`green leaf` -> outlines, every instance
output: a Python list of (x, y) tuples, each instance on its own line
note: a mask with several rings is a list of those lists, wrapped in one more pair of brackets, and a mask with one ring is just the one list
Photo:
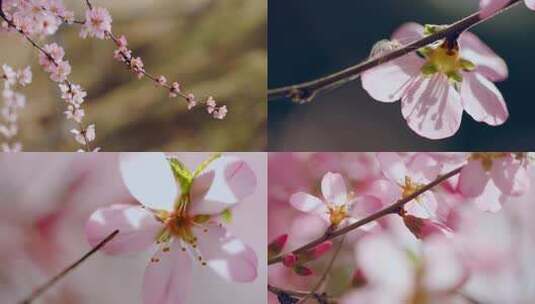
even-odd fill
[(221, 157), (221, 153), (214, 153), (213, 155), (198, 166), (194, 172), (193, 171), (192, 177), (195, 178), (199, 175), (214, 161)]
[(232, 222), (232, 213), (230, 209), (226, 209), (221, 213), (221, 217), (224, 222), (228, 224)]
[(424, 35), (427, 36), (432, 35), (441, 31), (447, 28), (449, 26), (445, 25), (441, 25), (427, 24), (424, 27)]
[(464, 59), (461, 59), (460, 62), (460, 64), (463, 70), (468, 71), (473, 71), (476, 67), (476, 65), (472, 62), (468, 60)]
[(181, 162), (177, 159), (176, 158), (172, 158), (168, 160), (170, 164), (174, 175), (181, 187), (182, 193), (189, 193), (193, 179), (193, 177), (191, 173), (187, 167)]

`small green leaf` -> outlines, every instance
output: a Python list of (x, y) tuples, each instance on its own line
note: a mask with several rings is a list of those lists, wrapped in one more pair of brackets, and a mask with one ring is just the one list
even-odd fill
[(197, 167), (195, 171), (193, 172), (192, 177), (195, 178), (203, 172), (212, 162), (221, 157), (221, 153), (215, 153)]
[(441, 31), (447, 28), (449, 26), (445, 25), (441, 25), (427, 24), (424, 27), (424, 35), (427, 36), (432, 35)]
[(448, 79), (453, 82), (462, 83), (463, 79), (462, 75), (456, 72), (449, 72), (448, 74), (447, 72)]
[(211, 216), (209, 215), (196, 215), (195, 217), (194, 215), (193, 221), (198, 224), (202, 224), (208, 222), (211, 218)]
[(421, 69), (422, 74), (423, 74), (426, 76), (432, 75), (438, 72), (438, 69), (435, 64), (431, 63), (427, 62), (429, 63), (424, 64)]
[(172, 157), (169, 161), (171, 167), (174, 175), (181, 187), (182, 193), (189, 193), (193, 179), (193, 177), (191, 173), (187, 167), (181, 162), (177, 159)]
[(232, 213), (230, 209), (226, 209), (221, 213), (221, 217), (224, 222), (228, 224), (232, 222)]

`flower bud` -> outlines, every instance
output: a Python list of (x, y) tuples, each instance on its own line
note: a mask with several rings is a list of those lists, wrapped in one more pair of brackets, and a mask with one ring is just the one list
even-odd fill
[(332, 242), (330, 241), (326, 241), (316, 246), (305, 254), (305, 255), (311, 259), (316, 259), (320, 257), (330, 250), (332, 247)]
[(286, 243), (288, 238), (288, 234), (284, 234), (278, 237), (268, 245), (268, 255), (269, 257), (273, 257), (279, 255), (282, 251)]
[(293, 268), (295, 273), (302, 276), (308, 276), (313, 274), (313, 271), (309, 268), (302, 265), (297, 265)]
[(295, 266), (298, 260), (297, 256), (295, 254), (291, 253), (286, 255), (282, 258), (282, 262), (284, 266), (291, 268)]
[(352, 285), (354, 288), (358, 288), (362, 287), (367, 284), (368, 281), (367, 280), (364, 274), (360, 268), (359, 268), (355, 270), (353, 274)]
[(437, 222), (431, 220), (425, 219), (410, 215), (406, 214), (403, 216), (403, 220), (406, 227), (413, 233), (416, 238), (421, 239), (425, 239), (432, 235), (437, 234), (445, 234), (445, 230), (448, 228)]

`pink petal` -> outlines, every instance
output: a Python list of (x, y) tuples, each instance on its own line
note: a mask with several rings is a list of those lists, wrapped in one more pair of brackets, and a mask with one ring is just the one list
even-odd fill
[(149, 208), (163, 210), (172, 210), (176, 200), (179, 195), (179, 186), (175, 180), (171, 167), (163, 153), (122, 153), (120, 159), (120, 168), (123, 180), (129, 191), (140, 203)]
[(480, 0), (480, 6), (481, 10), (480, 14), (481, 18), (485, 18), (491, 15), (495, 12), (504, 7), (505, 7), (506, 4), (510, 2), (510, 0)]
[(441, 139), (449, 137), (455, 134), (460, 127), (463, 110), (458, 92), (449, 84), (447, 78), (441, 74), (433, 77), (421, 77), (407, 90), (407, 94), (402, 99), (402, 113), (410, 128), (419, 135), (431, 139)]
[(364, 190), (363, 194), (374, 196), (378, 198), (384, 205), (390, 204), (397, 200), (401, 198), (401, 191), (400, 187), (389, 180), (384, 179), (380, 179), (373, 182), (368, 188)]
[(250, 282), (256, 279), (257, 275), (257, 267), (258, 263), (256, 253), (248, 246), (240, 240), (227, 232), (224, 227), (214, 225), (209, 227), (208, 226), (206, 231), (201, 228), (195, 228), (194, 231), (198, 239), (198, 250), (208, 266), (220, 276), (226, 280), (238, 282)]
[(332, 203), (338, 205), (346, 204), (348, 200), (347, 197), (347, 191), (344, 178), (341, 174), (328, 172), (324, 175), (322, 179), (321, 184), (322, 193), (327, 202)]
[(324, 213), (328, 211), (325, 204), (323, 201), (316, 197), (307, 193), (300, 192), (292, 195), (289, 201), (292, 206), (298, 210), (308, 213), (310, 212), (317, 213)]
[(410, 22), (404, 24), (397, 29), (392, 35), (392, 39), (397, 41), (405, 45), (413, 42), (420, 39), (424, 36), (424, 27), (418, 23)]
[(506, 199), (502, 192), (499, 190), (493, 182), (488, 182), (482, 194), (475, 198), (474, 202), (478, 208), (482, 211), (491, 212), (495, 213), (501, 210), (502, 206)]
[(493, 126), (501, 125), (507, 120), (509, 113), (503, 97), (494, 84), (479, 73), (464, 73), (464, 77), (461, 89), (461, 96), (464, 109), (474, 120), (486, 123)]
[[(375, 212), (379, 211), (383, 206), (383, 205), (379, 199), (375, 197), (367, 195), (363, 195), (358, 197), (353, 203), (353, 206), (351, 210), (351, 216), (355, 218), (356, 220), (360, 220), (370, 215)], [(374, 221), (363, 226), (361, 228), (366, 231), (370, 230), (378, 224)]]
[(418, 199), (413, 200), (405, 205), (405, 209), (408, 214), (425, 219), (429, 219), (436, 218), (436, 213), (438, 204), (435, 195), (431, 192), (428, 191), (418, 196)]
[(443, 167), (443, 165), (428, 153), (417, 153), (412, 157), (407, 165), (411, 173), (416, 175), (421, 176), (427, 181), (431, 181), (437, 178), (441, 171)]
[(145, 271), (143, 279), (143, 304), (179, 304), (186, 303), (187, 298), (192, 285), (192, 260), (186, 251), (182, 251), (178, 242), (175, 239), (170, 246), (170, 250), (165, 252), (160, 248), (149, 263)]
[(459, 189), (462, 194), (468, 197), (476, 197), (482, 194), (483, 191), (490, 178), (489, 176), (482, 166), (481, 161), (475, 160), (470, 160), (462, 169), (459, 176)]
[(525, 2), (528, 8), (532, 9), (530, 10), (535, 10), (535, 0), (525, 0)]
[(377, 234), (379, 235), (370, 235), (365, 237), (357, 243), (357, 263), (364, 273), (370, 284), (376, 284), (384, 288), (384, 291), (392, 295), (410, 295), (413, 285), (415, 273), (406, 253), (390, 238), (385, 235)]
[(231, 207), (250, 195), (255, 191), (257, 183), (256, 175), (246, 162), (235, 157), (221, 157), (213, 162), (205, 169), (203, 173), (194, 180), (191, 191), (192, 201), (190, 212), (193, 214), (218, 214)]
[(393, 102), (398, 100), (402, 97), (414, 78), (419, 74), (424, 61), (415, 54), (410, 54), (380, 65), (361, 74), (362, 87), (369, 93), (371, 97), (379, 101), (386, 102)]
[(432, 292), (443, 292), (455, 289), (463, 282), (466, 276), (466, 273), (459, 257), (455, 250), (455, 246), (446, 237), (431, 237), (430, 239), (426, 240), (424, 248), (425, 264), (425, 272), (424, 283), (428, 290)]
[(114, 205), (98, 209), (91, 215), (86, 224), (86, 235), (90, 244), (94, 246), (103, 240), (115, 230), (121, 231), (101, 250), (108, 254), (123, 254), (137, 252), (148, 248), (151, 244), (155, 242), (157, 235), (162, 228), (162, 225), (156, 221), (152, 213), (138, 206), (124, 205)]
[(475, 35), (469, 32), (464, 32), (460, 37), (459, 41), (460, 47), (460, 54), (462, 58), (472, 61), (476, 66), (476, 71), (480, 73), (487, 78), (494, 82), (501, 81), (508, 77), (508, 67), (504, 60), (495, 53)]
[(392, 152), (377, 152), (377, 158), (379, 162), (382, 171), (385, 176), (389, 179), (395, 182), (399, 185), (404, 184), (405, 178), (407, 175), (407, 169), (404, 163), (402, 158), (400, 157), (398, 153)]
[(526, 169), (521, 163), (510, 158), (505, 158), (507, 159), (493, 161), (493, 165), (491, 171), (491, 177), (496, 185), (505, 195), (518, 196), (525, 194), (529, 189), (530, 183), (530, 179)]

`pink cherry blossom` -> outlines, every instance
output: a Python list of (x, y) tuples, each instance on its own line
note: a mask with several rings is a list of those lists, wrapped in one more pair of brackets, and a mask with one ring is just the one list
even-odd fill
[[(321, 185), (322, 199), (311, 194), (304, 192), (297, 192), (291, 196), (289, 202), (295, 208), (303, 212), (318, 215), (333, 228), (346, 225), (380, 208), (381, 204), (377, 198), (370, 196), (366, 196), (354, 197), (353, 193), (347, 191), (345, 181), (342, 175), (337, 173), (328, 172), (322, 177)], [(370, 225), (364, 228), (370, 228)]]
[[(435, 179), (439, 172), (438, 172), (431, 167), (417, 168), (422, 158), (405, 165), (404, 159), (395, 153), (388, 152), (377, 153), (377, 158), (381, 166), (382, 171), (386, 178), (396, 186), (397, 199), (405, 198), (409, 196), (426, 184)], [(404, 209), (407, 213), (424, 219), (436, 217), (437, 203), (436, 197), (432, 191), (427, 191), (415, 199), (405, 205)]]
[[(360, 273), (364, 279), (365, 285), (355, 291), (350, 293), (343, 298), (341, 303), (377, 303), (381, 304), (394, 303), (415, 303), (421, 301), (417, 299), (433, 299), (433, 303), (452, 303), (452, 299), (456, 297), (455, 293), (449, 293), (465, 281), (467, 275), (460, 255), (449, 239), (438, 237), (430, 239), (417, 248), (407, 248), (390, 235), (384, 233), (364, 237), (356, 246), (356, 258)], [(411, 258), (411, 254), (416, 255), (416, 259)]]
[[(504, 7), (509, 3), (510, 3), (510, 0), (480, 0), (480, 5), (481, 11), (480, 13), (482, 18), (485, 18), (491, 15), (500, 9)], [(525, 0), (525, 2), (526, 6), (532, 10), (535, 10), (535, 0)]]
[(477, 203), (482, 209), (490, 211), (498, 211), (505, 200), (504, 196), (519, 196), (525, 194), (528, 190), (530, 185), (530, 181), (527, 170), (528, 160), (526, 154), (520, 153), (490, 152), (488, 153), (472, 153), (467, 163), (461, 171), (459, 178), (459, 190), (464, 196), (478, 199)]
[[(443, 40), (421, 49), (417, 53), (412, 53), (362, 73), (362, 86), (375, 99), (382, 102), (394, 102), (401, 99), (402, 114), (411, 129), (419, 135), (431, 139), (442, 139), (454, 135), (460, 127), (463, 110), (467, 112), (474, 120), (494, 126), (503, 124), (509, 116), (508, 110), (503, 97), (493, 82), (504, 80), (508, 75), (506, 63), (472, 33), (463, 32), (457, 41)], [(424, 36), (424, 26), (414, 23), (403, 24), (393, 35), (392, 39), (402, 44), (410, 43)], [(436, 31), (436, 27), (429, 26), (425, 28), (426, 33)]]
[(185, 303), (191, 284), (192, 261), (196, 261), (201, 265), (211, 268), (216, 274), (225, 279), (238, 282), (249, 282), (257, 277), (257, 257), (253, 250), (226, 230), (221, 219), (222, 215), (230, 210), (244, 198), (253, 193), (256, 186), (256, 175), (246, 163), (234, 157), (223, 157), (213, 160), (206, 167), (192, 173), (172, 160), (168, 160), (162, 153), (140, 153), (136, 154), (122, 154), (120, 162), (121, 173), (125, 185), (141, 205), (115, 205), (96, 210), (87, 222), (86, 231), (88, 239), (91, 244), (97, 243), (114, 230), (119, 229), (119, 235), (102, 249), (108, 254), (124, 254), (146, 249), (156, 244), (157, 249), (146, 269), (143, 281), (143, 304)]
[(83, 38), (91, 37), (95, 37), (99, 39), (103, 39), (107, 38), (108, 33), (111, 33), (111, 29), (112, 19), (107, 9), (100, 7), (95, 7), (86, 11), (86, 21), (79, 35)]

